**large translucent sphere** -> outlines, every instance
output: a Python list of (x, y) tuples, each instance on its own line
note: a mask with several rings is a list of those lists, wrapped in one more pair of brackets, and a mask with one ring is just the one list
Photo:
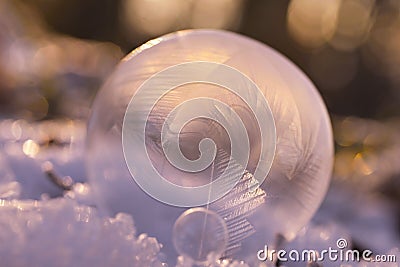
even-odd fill
[[(212, 252), (212, 245), (206, 246), (211, 250), (192, 251), (185, 255), (201, 255), (202, 261), (214, 255), (246, 261), (251, 266), (256, 266), (257, 252), (267, 244), (270, 248), (292, 238), (311, 218), (323, 199), (329, 183), (333, 158), (332, 136), (330, 122), (324, 103), (311, 81), (289, 60), (266, 45), (235, 33), (213, 30), (194, 30), (174, 33), (152, 40), (138, 48), (122, 60), (96, 97), (89, 122), (87, 141), (88, 146), (87, 161), (88, 174), (101, 210), (106, 213), (126, 212), (132, 214), (138, 231), (154, 236), (164, 245), (163, 250), (170, 263), (174, 263), (178, 254), (174, 239), (185, 245), (194, 236), (210, 236), (210, 230), (205, 226), (221, 223), (227, 237), (226, 244)], [(209, 211), (212, 216), (203, 216), (205, 235), (196, 232), (201, 224), (192, 213), (185, 212), (195, 205)], [(186, 168), (179, 168), (179, 163), (171, 158), (179, 154)], [(180, 187), (187, 193), (184, 198), (175, 190)], [(184, 83), (185, 79), (193, 74), (196, 81)], [(159, 185), (154, 182), (158, 176), (164, 177)], [(219, 190), (226, 183), (227, 191)], [(189, 229), (193, 220), (193, 234)], [(207, 162), (206, 155), (214, 160)], [(238, 89), (230, 90), (228, 84)], [(185, 122), (175, 126), (176, 121)], [(196, 164), (202, 168), (193, 169)], [(162, 77), (150, 82), (155, 77)], [(211, 255), (203, 255), (205, 251)]]

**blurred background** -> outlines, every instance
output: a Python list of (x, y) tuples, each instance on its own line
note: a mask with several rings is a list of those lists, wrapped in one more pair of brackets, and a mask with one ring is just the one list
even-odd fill
[[(336, 160), (334, 172), (334, 185), (383, 202), (390, 208), (388, 225), (383, 218), (374, 227), (390, 227), (389, 235), (400, 237), (400, 0), (329, 0), (167, 0), (63, 0), (55, 1), (45, 0), (27, 1), (0, 1), (0, 118), (31, 122), (63, 119), (84, 121), (88, 117), (91, 103), (98, 89), (122, 57), (136, 47), (153, 38), (177, 30), (193, 28), (214, 28), (231, 30), (258, 40), (274, 48), (292, 60), (312, 79), (326, 103), (333, 122), (336, 148)], [(328, 208), (330, 217), (346, 226), (354, 222), (341, 213)], [(27, 147), (28, 154), (32, 151), (32, 146), (37, 150), (49, 142), (35, 143), (31, 140)], [(16, 124), (3, 124), (13, 128)]]
[(2, 113), (23, 118), (42, 119), (62, 116), (85, 117), (91, 99), (101, 83), (121, 57), (147, 40), (176, 30), (192, 28), (220, 28), (238, 32), (265, 43), (287, 56), (306, 72), (320, 91), (331, 113), (340, 116), (357, 116), (366, 118), (385, 119), (400, 115), (400, 2), (396, 0), (375, 1), (371, 0), (333, 0), (329, 1), (311, 0), (274, 1), (258, 0), (245, 1), (241, 0), (87, 0), (51, 1), (47, 0), (27, 1), (12, 0), (0, 2), (0, 100)]

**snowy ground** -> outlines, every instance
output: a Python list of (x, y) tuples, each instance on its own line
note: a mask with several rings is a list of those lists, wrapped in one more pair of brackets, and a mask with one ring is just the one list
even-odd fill
[[(0, 207), (0, 252), (1, 266), (121, 266), (148, 266), (153, 267), (166, 266), (167, 256), (162, 251), (162, 245), (157, 242), (156, 237), (149, 237), (144, 233), (135, 232), (134, 219), (130, 215), (121, 213), (112, 218), (105, 216), (98, 211), (97, 204), (91, 196), (90, 185), (86, 183), (84, 165), (84, 145), (85, 123), (78, 121), (59, 121), (30, 124), (24, 121), (4, 120), (0, 122)], [(346, 249), (371, 250), (375, 254), (394, 254), (400, 261), (400, 251), (399, 225), (393, 204), (373, 194), (367, 194), (335, 179), (325, 201), (311, 223), (302, 230), (293, 242), (281, 246), (285, 249), (310, 249), (320, 251), (329, 247), (337, 249), (337, 240), (343, 238), (348, 242)], [(398, 263), (337, 262), (323, 261), (321, 266), (399, 266)], [(244, 263), (224, 261), (209, 266), (249, 266)], [(305, 262), (280, 262), (281, 266), (306, 266)], [(191, 266), (190, 262), (181, 257), (178, 261), (178, 266)], [(259, 266), (274, 266), (268, 262), (262, 262)], [(320, 266), (310, 262), (308, 266)]]

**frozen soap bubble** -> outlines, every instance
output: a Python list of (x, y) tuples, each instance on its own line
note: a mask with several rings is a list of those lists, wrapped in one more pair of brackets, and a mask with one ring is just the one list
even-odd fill
[[(330, 122), (324, 103), (310, 80), (290, 61), (266, 45), (234, 33), (215, 30), (194, 30), (174, 33), (152, 40), (138, 48), (122, 60), (96, 97), (88, 127), (87, 167), (89, 178), (101, 209), (112, 214), (125, 211), (133, 215), (138, 231), (154, 236), (164, 245), (163, 249), (172, 264), (177, 256), (172, 237), (173, 227), (179, 216), (189, 208), (202, 207), (215, 213), (227, 225), (228, 241), (222, 257), (245, 261), (252, 266), (257, 251), (267, 245), (272, 248), (279, 240), (291, 240), (310, 219), (324, 198), (330, 179), (333, 155), (332, 136)], [(193, 228), (199, 227), (194, 221)]]
[(179, 254), (190, 259), (196, 263), (201, 263), (206, 262), (214, 257), (215, 261), (219, 259), (225, 251), (228, 239), (228, 234), (225, 222), (218, 214), (208, 209), (202, 208), (193, 208), (186, 211), (177, 219), (173, 229), (173, 242), (175, 247)]

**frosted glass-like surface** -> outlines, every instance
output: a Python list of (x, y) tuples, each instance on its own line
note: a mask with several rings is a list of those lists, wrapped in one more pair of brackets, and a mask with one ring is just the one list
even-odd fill
[(227, 227), (223, 219), (216, 213), (204, 208), (193, 208), (186, 211), (177, 219), (173, 231), (173, 240), (176, 250), (184, 257), (186, 257), (196, 263), (202, 263), (214, 259), (214, 261), (219, 259), (225, 251), (228, 239)]
[[(173, 224), (186, 209), (167, 205), (154, 199), (143, 191), (132, 178), (124, 159), (122, 144), (122, 126), (125, 113), (131, 98), (148, 78), (168, 67), (194, 61), (204, 61), (221, 63), (236, 69), (248, 77), (258, 86), (272, 113), (276, 132), (276, 146), (272, 165), (267, 177), (257, 190), (252, 187), (256, 182), (253, 176), (261, 151), (259, 126), (253, 114), (238, 96), (216, 85), (204, 84), (190, 84), (179, 87), (167, 94), (157, 102), (146, 128), (146, 143), (149, 155), (155, 167), (171, 183), (184, 186), (200, 186), (208, 183), (213, 176), (211, 167), (199, 173), (183, 173), (167, 163), (160, 148), (161, 123), (173, 109), (182, 102), (195, 97), (207, 97), (216, 99), (230, 106), (241, 118), (249, 136), (249, 159), (244, 177), (231, 192), (208, 207), (228, 223), (228, 243), (225, 256), (247, 261), (250, 265), (256, 260), (256, 253), (266, 245), (273, 247), (278, 240), (294, 238), (299, 229), (309, 221), (324, 197), (329, 183), (333, 157), (332, 133), (328, 114), (321, 98), (310, 80), (290, 61), (266, 45), (235, 33), (213, 30), (194, 30), (170, 34), (148, 42), (123, 59), (96, 97), (88, 127), (87, 146), (87, 167), (90, 181), (103, 211), (110, 213), (127, 212), (132, 214), (139, 232), (144, 232), (156, 237), (164, 245), (163, 249), (170, 262), (174, 262), (177, 255), (172, 242)], [(199, 142), (205, 138), (211, 138), (215, 143), (218, 151), (224, 151), (216, 156), (224, 159), (224, 153), (230, 154), (230, 139), (220, 125), (211, 123), (202, 118), (187, 124), (180, 139), (182, 154), (192, 161), (199, 157)], [(137, 170), (141, 169), (141, 164), (136, 165)]]

